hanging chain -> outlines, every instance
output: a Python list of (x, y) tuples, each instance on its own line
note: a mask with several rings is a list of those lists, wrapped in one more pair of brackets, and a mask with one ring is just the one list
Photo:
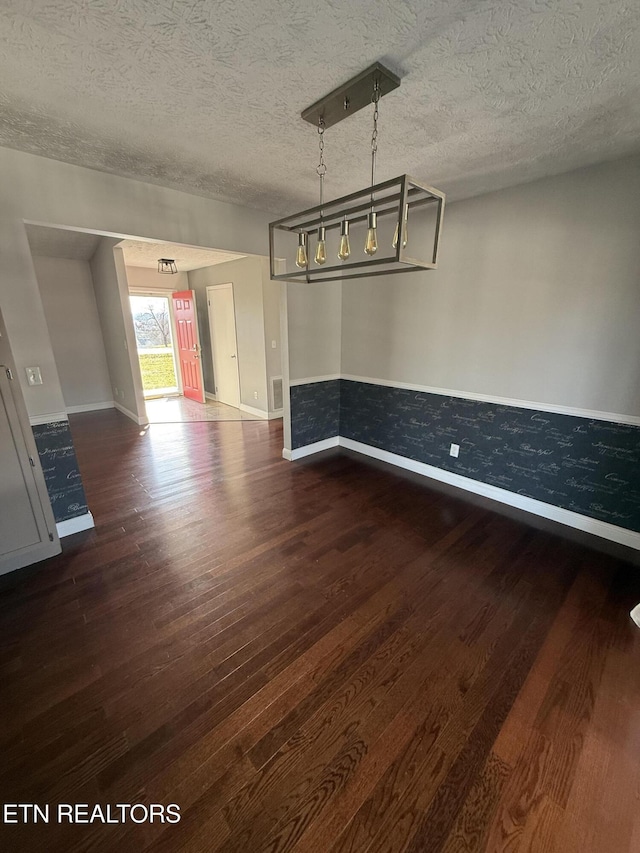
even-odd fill
[(319, 145), (319, 163), (316, 170), (320, 180), (320, 195), (321, 217), (322, 215), (324, 178), (327, 170), (326, 165), (324, 162), (324, 140), (325, 124), (323, 116), (319, 116), (318, 123)]
[[(379, 79), (375, 80), (372, 98), (372, 103), (374, 104), (373, 123), (373, 129), (371, 141), (371, 186), (375, 186), (375, 177), (376, 159), (378, 143), (378, 125), (379, 111), (380, 89)], [(372, 192), (371, 197), (371, 210), (373, 213), (374, 195)]]
[(378, 143), (378, 125), (379, 111), (380, 89), (379, 81), (375, 80), (374, 89), (372, 97), (372, 103), (374, 104), (373, 123), (373, 129), (371, 141), (372, 162), (371, 177), (371, 185), (375, 185), (375, 174), (376, 158)]

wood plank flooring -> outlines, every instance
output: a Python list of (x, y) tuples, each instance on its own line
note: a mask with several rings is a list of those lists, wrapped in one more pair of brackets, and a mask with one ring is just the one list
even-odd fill
[(178, 803), (181, 822), (0, 825), (1, 851), (182, 851), (334, 853), (494, 853), (636, 853), (640, 848), (640, 633), (627, 614), (640, 599), (639, 568), (431, 487), (429, 482), (340, 451), (296, 464), (281, 460), (281, 427), (277, 422), (160, 424), (142, 430), (114, 411), (72, 416), (72, 431), (96, 529), (65, 540), (64, 555), (6, 579), (0, 590), (0, 803), (60, 804)]

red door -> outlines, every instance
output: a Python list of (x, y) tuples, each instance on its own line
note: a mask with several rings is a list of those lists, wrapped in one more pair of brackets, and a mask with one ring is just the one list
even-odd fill
[(201, 354), (196, 312), (195, 295), (192, 290), (173, 293), (174, 316), (177, 330), (177, 341), (184, 396), (201, 403), (205, 401), (201, 362), (200, 358)]

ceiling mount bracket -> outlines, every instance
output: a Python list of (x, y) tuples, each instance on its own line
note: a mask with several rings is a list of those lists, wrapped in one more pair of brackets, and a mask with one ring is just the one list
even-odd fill
[(316, 127), (322, 117), (325, 129), (332, 126), (361, 109), (371, 104), (372, 100), (372, 93), (376, 80), (379, 85), (380, 98), (400, 86), (400, 78), (380, 63), (375, 63), (353, 78), (307, 108), (301, 114), (302, 118)]

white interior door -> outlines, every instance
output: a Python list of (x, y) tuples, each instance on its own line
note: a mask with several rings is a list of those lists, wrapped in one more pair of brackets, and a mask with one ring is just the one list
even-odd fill
[(209, 320), (212, 346), (212, 356), (216, 396), (218, 401), (236, 407), (240, 406), (240, 391), (233, 285), (230, 283), (207, 287)]

